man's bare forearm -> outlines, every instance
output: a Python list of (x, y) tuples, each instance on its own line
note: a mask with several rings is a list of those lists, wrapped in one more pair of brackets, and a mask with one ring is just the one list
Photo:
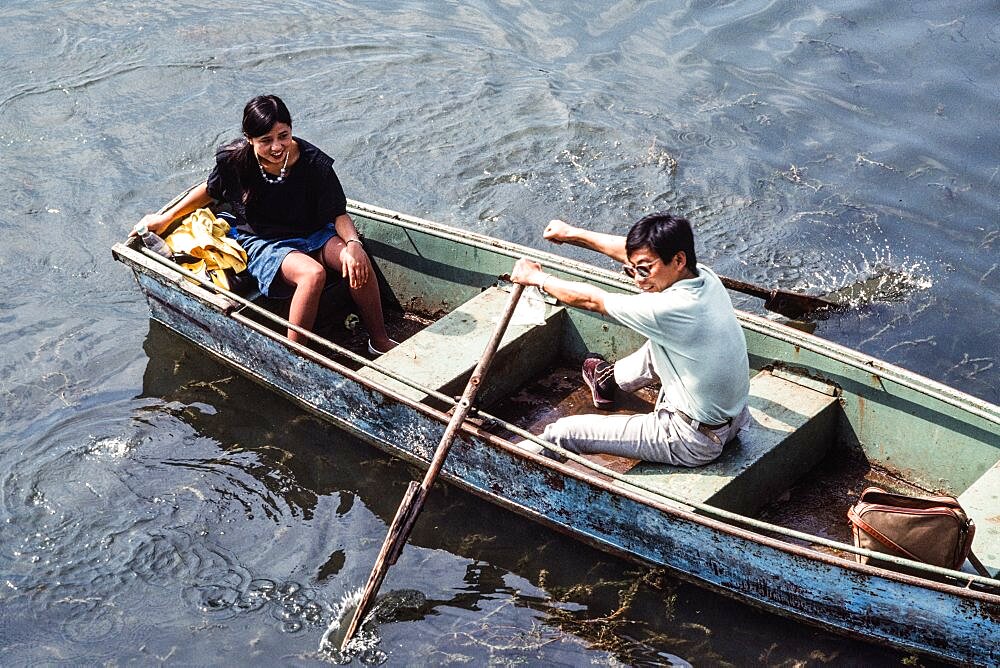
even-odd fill
[(555, 243), (566, 243), (589, 249), (604, 254), (619, 262), (627, 262), (626, 245), (626, 238), (623, 236), (597, 232), (574, 226), (558, 220), (552, 220), (543, 235), (546, 239)]
[(604, 302), (607, 293), (601, 289), (586, 283), (561, 279), (553, 276), (544, 271), (539, 263), (526, 259), (520, 259), (515, 264), (511, 273), (511, 281), (527, 286), (536, 286), (557, 299), (559, 301), (570, 306), (600, 313), (606, 314)]
[(573, 307), (603, 314), (607, 314), (604, 303), (604, 299), (607, 293), (599, 288), (585, 283), (561, 279), (546, 273), (540, 281), (539, 287), (562, 303)]

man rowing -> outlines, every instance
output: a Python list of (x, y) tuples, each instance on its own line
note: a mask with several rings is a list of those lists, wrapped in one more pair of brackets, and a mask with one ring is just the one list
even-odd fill
[(636, 221), (625, 237), (586, 230), (555, 219), (549, 223), (542, 236), (555, 244), (568, 243), (600, 252), (623, 264), (623, 271), (634, 280), (641, 293), (613, 294), (592, 285), (558, 278), (546, 273), (536, 261), (518, 259), (511, 274), (513, 282), (538, 288), (567, 305), (607, 315), (649, 339), (636, 351), (613, 364), (594, 354), (583, 361), (582, 373), (597, 408), (612, 409), (617, 389), (631, 392), (659, 381), (661, 387), (653, 413), (634, 415), (579, 415), (562, 418), (546, 426), (541, 439), (578, 454), (603, 453), (654, 462), (691, 467), (711, 463), (748, 422), (749, 364), (745, 340), (726, 289), (712, 270), (696, 261), (692, 231), (688, 220), (659, 212)]

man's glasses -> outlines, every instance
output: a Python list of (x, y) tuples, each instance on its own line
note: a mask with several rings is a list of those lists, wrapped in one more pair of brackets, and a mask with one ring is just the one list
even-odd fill
[(634, 265), (627, 263), (623, 263), (621, 272), (631, 279), (635, 279), (637, 275), (640, 279), (645, 279), (650, 276), (652, 269), (652, 265)]

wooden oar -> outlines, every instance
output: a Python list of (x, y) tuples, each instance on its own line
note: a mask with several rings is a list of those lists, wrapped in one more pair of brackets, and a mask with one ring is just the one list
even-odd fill
[(766, 309), (792, 319), (797, 319), (803, 316), (823, 309), (830, 310), (842, 307), (839, 303), (820, 297), (784, 290), (768, 288), (734, 279), (724, 276), (720, 276), (720, 280), (726, 288), (766, 300), (764, 305)]
[(524, 286), (515, 284), (495, 330), (470, 378), (462, 396), (458, 403), (432, 459), (430, 466), (420, 484), (412, 481), (391, 524), (359, 603), (343, 638), (340, 649), (344, 651), (364, 618), (385, 577), (389, 567), (396, 562), (414, 525), (429, 491), (442, 468), (456, 434), (466, 417), (510, 321)]

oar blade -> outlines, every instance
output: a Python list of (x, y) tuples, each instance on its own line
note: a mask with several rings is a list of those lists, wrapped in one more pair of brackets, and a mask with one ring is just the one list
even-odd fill
[(381, 586), (390, 565), (394, 564), (398, 558), (407, 539), (409, 532), (405, 530), (421, 491), (421, 485), (415, 481), (411, 481), (391, 524), (358, 604), (342, 638), (340, 650), (344, 652), (360, 626)]
[(797, 321), (804, 316), (821, 311), (840, 308), (841, 304), (823, 298), (786, 290), (768, 288), (763, 286), (720, 275), (720, 280), (726, 288), (732, 290), (760, 298), (765, 300), (765, 309)]

